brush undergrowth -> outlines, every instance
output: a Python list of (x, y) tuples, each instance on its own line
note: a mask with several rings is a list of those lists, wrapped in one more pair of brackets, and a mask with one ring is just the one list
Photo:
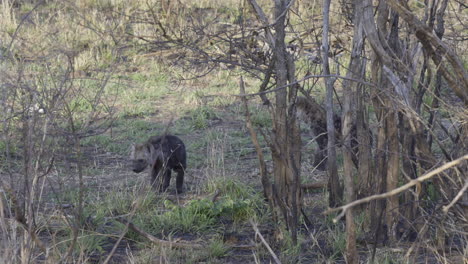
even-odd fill
[[(114, 238), (123, 232), (125, 225), (113, 219), (120, 217), (126, 217), (139, 228), (145, 232), (164, 239), (169, 239), (174, 236), (183, 237), (208, 237), (208, 242), (205, 249), (198, 252), (200, 259), (209, 259), (223, 257), (228, 254), (228, 247), (224, 245), (221, 236), (226, 225), (244, 222), (251, 218), (259, 219), (266, 211), (260, 197), (250, 188), (244, 184), (230, 180), (224, 181), (220, 180), (215, 183), (210, 183), (205, 189), (209, 191), (219, 190), (220, 195), (216, 199), (208, 198), (191, 199), (179, 204), (167, 198), (167, 194), (157, 194), (152, 190), (141, 187), (141, 183), (129, 189), (119, 188), (103, 193), (87, 190), (86, 199), (77, 242), (74, 251), (78, 254), (85, 254), (89, 255), (103, 253), (105, 246), (109, 246), (109, 238)], [(54, 221), (54, 226), (45, 225), (43, 231), (53, 233), (57, 246), (63, 250), (69, 247), (72, 240), (72, 234), (65, 222)], [(78, 193), (74, 191), (68, 191), (57, 197), (61, 204), (74, 204), (77, 200)], [(141, 247), (149, 246), (148, 242), (130, 229), (124, 237), (130, 241), (138, 242)], [(130, 218), (127, 214), (135, 208), (135, 213)]]

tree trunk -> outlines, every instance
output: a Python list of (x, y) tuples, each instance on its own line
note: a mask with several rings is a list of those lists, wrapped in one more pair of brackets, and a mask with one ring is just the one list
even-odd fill
[[(468, 73), (462, 62), (452, 49), (451, 49), (434, 34), (433, 30), (424, 24), (409, 10), (400, 1), (392, 0), (388, 0), (387, 2), (389, 6), (401, 16), (415, 32), (415, 36), (416, 36), (426, 51), (432, 58), (434, 62), (438, 67), (448, 84), (457, 96), (468, 106)], [(444, 62), (445, 60), (452, 67), (451, 71)]]
[[(397, 188), (399, 179), (399, 166), (400, 150), (398, 136), (398, 111), (394, 109), (390, 96), (384, 96), (387, 104), (385, 120), (386, 124), (388, 145), (388, 165), (386, 179), (386, 190), (387, 192)], [(399, 218), (399, 203), (398, 196), (392, 196), (387, 199), (386, 204), (386, 219), (388, 235), (391, 242), (396, 242), (396, 228)], [(389, 21), (390, 22), (379, 24), (380, 29), (385, 28), (388, 23), (389, 32), (387, 41), (389, 46), (394, 54), (399, 57), (403, 57), (400, 46), (399, 37), (399, 15), (391, 13)], [(396, 90), (397, 88), (389, 80), (387, 85), (385, 86), (388, 95), (397, 95)], [(387, 15), (388, 10), (386, 6), (383, 6), (379, 14), (382, 13), (382, 20), (384, 20)], [(408, 102), (407, 94), (404, 94), (402, 99)], [(384, 70), (382, 79), (387, 79), (387, 75)], [(409, 74), (404, 77), (411, 79)], [(408, 90), (402, 89), (403, 92)]]
[[(292, 59), (286, 49), (285, 38), (285, 25), (288, 2), (287, 0), (275, 1), (275, 42), (274, 49), (276, 80), (277, 87), (285, 87), (289, 84), (288, 89), (280, 89), (276, 91), (275, 96), (276, 107), (274, 116), (273, 141), (274, 146), (272, 150), (272, 154), (274, 167), (274, 176), (277, 195), (281, 201), (279, 204), (285, 206), (282, 210), (285, 218), (286, 223), (291, 235), (293, 242), (297, 243), (297, 234), (298, 212), (300, 212), (300, 187), (299, 183), (300, 169), (300, 137), (298, 125), (296, 121), (296, 113), (294, 103), (298, 88), (290, 83), (295, 81), (294, 63), (292, 63)], [(288, 109), (288, 97), (290, 105)]]
[[(354, 181), (355, 173), (353, 159), (352, 143), (353, 137), (352, 129), (355, 123), (355, 106), (356, 108), (355, 99), (357, 93), (358, 83), (346, 80), (343, 85), (343, 95), (344, 99), (342, 121), (343, 156), (344, 160), (344, 197), (346, 203), (351, 203), (356, 198), (355, 191)], [(362, 10), (359, 5), (361, 1), (357, 1), (355, 10), (354, 23), (354, 31), (352, 52), (348, 69), (347, 77), (351, 79), (361, 79), (364, 65), (361, 58), (362, 54), (364, 41), (362, 23), (361, 24)], [(346, 212), (346, 259), (347, 263), (359, 263), (359, 259), (356, 247), (356, 229), (354, 221), (354, 210), (351, 209)]]
[[(358, 186), (356, 192), (357, 199), (372, 195), (372, 188), (373, 184), (372, 173), (373, 168), (372, 149), (371, 150), (372, 140), (369, 127), (369, 119), (368, 112), (366, 109), (366, 105), (364, 102), (367, 96), (364, 87), (358, 87), (358, 91), (356, 97), (356, 124), (358, 148), (358, 180), (357, 178)], [(369, 204), (361, 206), (362, 212), (366, 214), (365, 221), (363, 224), (363, 228), (365, 232), (370, 231), (370, 220), (372, 215), (369, 209)], [(367, 66), (363, 65), (363, 69)]]
[[(272, 195), (276, 209), (275, 215), (278, 211), (282, 214), (288, 229), (291, 233), (292, 241), (297, 244), (297, 235), (298, 213), (301, 209), (300, 166), (301, 168), (301, 140), (299, 127), (296, 121), (296, 103), (297, 88), (295, 76), (295, 68), (293, 59), (286, 49), (285, 38), (285, 34), (286, 19), (288, 12), (289, 0), (281, 0), (275, 1), (275, 12), (274, 35), (268, 28), (269, 23), (267, 18), (264, 13), (255, 0), (248, 0), (260, 21), (264, 24), (268, 42), (273, 49), (273, 53), (274, 75), (277, 88), (275, 91), (275, 104), (271, 107), (273, 124), (269, 143), (272, 154), (273, 166), (273, 174), (274, 182), (271, 186)], [(268, 82), (269, 77), (265, 76)]]
[[(386, 190), (387, 192), (397, 188), (399, 176), (399, 150), (397, 117), (397, 113), (394, 111), (389, 112), (385, 119), (387, 131), (388, 149), (388, 165), (386, 179)], [(398, 196), (395, 195), (387, 199), (386, 210), (386, 220), (388, 231), (389, 238), (392, 242), (396, 241), (396, 226), (398, 222), (399, 212), (399, 205)]]
[[(326, 105), (327, 123), (328, 145), (328, 153), (327, 166), (329, 178), (328, 191), (329, 189), (329, 207), (335, 207), (341, 204), (342, 198), (342, 189), (339, 182), (336, 159), (335, 134), (333, 104), (333, 86), (334, 80), (329, 77), (325, 78), (326, 92)], [(330, 0), (324, 0), (323, 5), (323, 23), (322, 46), (323, 70), (324, 75), (330, 75), (330, 70), (328, 57), (329, 49), (328, 34), (329, 36), (329, 20)]]

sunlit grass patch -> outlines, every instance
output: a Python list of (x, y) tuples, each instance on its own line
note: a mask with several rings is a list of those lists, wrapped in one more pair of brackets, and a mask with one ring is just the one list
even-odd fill
[(159, 234), (168, 235), (174, 233), (182, 234), (187, 233), (196, 234), (209, 231), (211, 234), (217, 230), (222, 226), (221, 221), (230, 220), (236, 221), (245, 220), (256, 215), (256, 206), (253, 199), (236, 199), (225, 196), (214, 201), (207, 198), (191, 200), (184, 205), (177, 205), (168, 200), (164, 200), (164, 209), (158, 208), (137, 214), (134, 219), (134, 223), (153, 234)]
[(229, 254), (228, 253), (229, 248), (225, 245), (223, 240), (221, 236), (216, 236), (212, 238), (208, 246), (208, 253), (209, 257), (213, 258), (217, 258), (224, 257)]
[(251, 121), (254, 126), (259, 127), (271, 127), (272, 123), (271, 116), (267, 109), (257, 106), (249, 110), (251, 113)]
[(263, 194), (257, 192), (251, 187), (236, 180), (227, 178), (214, 178), (206, 183), (206, 192), (219, 192), (221, 201), (228, 207), (230, 208), (234, 220), (246, 220), (266, 213), (266, 208), (263, 202)]
[(217, 119), (218, 117), (216, 113), (212, 108), (208, 107), (204, 106), (206, 107), (199, 107), (189, 112), (189, 118), (191, 125), (194, 129), (204, 129), (208, 128), (210, 124), (210, 120)]

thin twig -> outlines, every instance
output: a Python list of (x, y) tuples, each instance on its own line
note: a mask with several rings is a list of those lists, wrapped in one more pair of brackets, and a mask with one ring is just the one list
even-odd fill
[(447, 213), (450, 208), (461, 198), (463, 194), (468, 188), (468, 180), (466, 180), (464, 185), (462, 189), (458, 192), (454, 199), (453, 199), (449, 205), (445, 206), (443, 206), (443, 212), (446, 213)]
[[(250, 112), (248, 106), (247, 97), (241, 97), (241, 101), (243, 102), (245, 111), (246, 125), (249, 131), (251, 138), (252, 142), (254, 145), (259, 163), (260, 169), (260, 175), (262, 184), (264, 191), (265, 198), (267, 198), (269, 202), (272, 209), (273, 209), (272, 203), (274, 203), (272, 186), (267, 175), (267, 169), (262, 149), (257, 138), (257, 134), (254, 129), (251, 121)], [(245, 84), (241, 75), (239, 85), (241, 93), (245, 93)]]
[(274, 89), (264, 91), (260, 92), (247, 94), (243, 93), (244, 94), (232, 94), (232, 96), (241, 97), (253, 96), (265, 94), (274, 92), (302, 82), (309, 79), (314, 78), (334, 78), (343, 79), (360, 83), (371, 87), (375, 87), (375, 84), (361, 80), (335, 74), (321, 74), (319, 75), (308, 75), (303, 78), (298, 80), (294, 82), (289, 83), (286, 85), (278, 87)]
[(13, 209), (15, 213), (15, 217), (14, 218), (16, 222), (20, 224), (21, 227), (29, 234), (31, 238), (41, 251), (47, 256), (47, 250), (46, 246), (42, 240), (37, 236), (36, 231), (37, 231), (35, 228), (31, 229), (29, 228), (29, 224), (26, 218), (25, 217), (24, 212), (19, 206), (17, 197), (15, 193), (12, 189), (6, 182), (2, 181), (1, 180), (1, 185), (0, 185), (10, 197), (11, 202)]
[[(123, 231), (119, 237), (117, 241), (114, 245), (111, 251), (103, 263), (104, 264), (110, 263), (109, 262), (114, 254), (124, 236), (127, 234), (130, 222), (128, 220)], [(132, 219), (136, 212), (137, 208), (138, 208), (140, 203), (136, 202), (137, 203), (133, 203), (133, 207), (131, 213), (130, 211), (129, 219)]]
[(109, 262), (114, 254), (115, 254), (115, 252), (118, 247), (118, 246), (125, 235), (128, 231), (128, 226), (129, 222), (128, 222), (125, 227), (124, 230), (121, 234), (116, 242), (113, 247), (111, 251), (103, 263), (104, 264), (110, 263)]
[(256, 234), (261, 240), (262, 242), (265, 246), (277, 264), (281, 264), (281, 262), (277, 256), (271, 248), (264, 238), (261, 234), (256, 224), (251, 220), (250, 221), (250, 222)]

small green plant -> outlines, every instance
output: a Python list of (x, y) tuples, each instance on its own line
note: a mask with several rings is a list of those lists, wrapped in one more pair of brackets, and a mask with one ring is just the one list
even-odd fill
[[(299, 243), (294, 244), (290, 235), (291, 234), (287, 234), (281, 242), (281, 257), (282, 263), (298, 263), (299, 259), (298, 258), (300, 254), (301, 250), (301, 244)], [(290, 233), (287, 231), (283, 230), (284, 233)]]
[(252, 109), (251, 112), (251, 121), (254, 126), (263, 127), (271, 127), (272, 122), (271, 117), (267, 110), (260, 108), (256, 109)]
[[(234, 221), (238, 221), (253, 217), (256, 213), (254, 200), (236, 198), (232, 198), (228, 196), (224, 196), (214, 202), (209, 199), (191, 200), (184, 206), (179, 206), (168, 200), (164, 200), (165, 212), (161, 213), (159, 208), (148, 206), (146, 210), (139, 210), (134, 219), (134, 223), (138, 226), (151, 233), (155, 234), (160, 233), (164, 234), (179, 233), (196, 233), (216, 230), (217, 223), (222, 219), (230, 219)], [(130, 234), (131, 237), (136, 239), (135, 234)]]
[(255, 192), (252, 188), (233, 179), (219, 179), (219, 178), (208, 182), (206, 189), (209, 192), (219, 191), (222, 195), (220, 200), (225, 208), (225, 212), (230, 214), (234, 221), (244, 220), (257, 217), (257, 213), (263, 214), (265, 213), (265, 209), (261, 194)]
[(113, 143), (112, 140), (109, 135), (103, 134), (85, 138), (80, 142), (84, 145), (88, 145), (101, 148), (106, 148), (111, 147), (112, 143)]
[(190, 116), (191, 124), (194, 129), (204, 129), (208, 128), (209, 124), (209, 120), (212, 119), (217, 118), (217, 116), (213, 109), (212, 109), (208, 107), (199, 107), (192, 111), (191, 110)]
[[(94, 212), (90, 207), (85, 207), (81, 218), (77, 224), (78, 231), (76, 243), (74, 246), (74, 251), (77, 255), (83, 253), (86, 255), (104, 252), (103, 248), (107, 241), (106, 235), (101, 234), (107, 232), (102, 229), (105, 223), (104, 216), (105, 215)], [(73, 230), (67, 225), (62, 226), (54, 231), (56, 240), (60, 243), (56, 244), (61, 250), (65, 250), (69, 248), (73, 240), (74, 234)]]
[(224, 257), (228, 255), (228, 248), (224, 243), (223, 239), (221, 237), (217, 236), (215, 236), (210, 242), (207, 249), (210, 258), (219, 258)]
[[(106, 242), (106, 237), (102, 235), (87, 231), (81, 230), (78, 236), (75, 246), (74, 250), (78, 256), (78, 254), (83, 253), (87, 255), (95, 253), (101, 253), (104, 251), (103, 247)], [(65, 237), (63, 241), (65, 243), (60, 243), (59, 246), (62, 250), (66, 250), (72, 242), (72, 234), (70, 233), (69, 237)]]
[(340, 257), (341, 257), (346, 248), (346, 234), (342, 229), (337, 226), (333, 227), (332, 228), (330, 234), (328, 238), (332, 248), (333, 248), (333, 252), (331, 256), (330, 255), (330, 260), (335, 260)]
[(233, 199), (245, 199), (250, 198), (254, 195), (255, 191), (250, 187), (235, 180), (231, 179), (215, 178), (207, 183), (206, 188), (206, 192), (213, 192), (218, 191), (224, 195)]
[(90, 101), (83, 98), (77, 98), (73, 100), (72, 100), (69, 105), (71, 112), (78, 113), (87, 113), (91, 111), (93, 106), (92, 107), (92, 103)]
[(153, 224), (158, 230), (166, 230), (172, 232), (197, 232), (204, 231), (211, 227), (215, 224), (216, 219), (220, 213), (218, 209), (214, 206), (213, 202), (206, 199), (199, 200), (193, 200), (183, 207), (177, 206), (166, 200), (165, 204), (169, 211), (159, 216)]
[(106, 238), (104, 236), (88, 232), (83, 231), (83, 233), (78, 237), (78, 241), (77, 241), (80, 251), (83, 251), (89, 253), (93, 252), (97, 252), (102, 253)]
[(123, 191), (114, 190), (114, 191), (109, 192), (99, 198), (99, 200), (95, 199), (95, 203), (91, 205), (97, 214), (101, 213), (108, 215), (120, 215), (125, 214), (131, 211), (132, 202), (137, 198), (131, 193)]
[(367, 216), (366, 212), (360, 212), (360, 213), (355, 215), (354, 220), (354, 221), (356, 225), (356, 236), (358, 237), (362, 235), (365, 231), (365, 226), (368, 221), (370, 221)]
[[(49, 194), (52, 199), (58, 204), (72, 204), (70, 205), (78, 204), (79, 197), (79, 193), (78, 189), (72, 188), (68, 189), (66, 189), (56, 194), (55, 193), (51, 193)], [(87, 191), (85, 188), (83, 191), (85, 197)]]
[[(146, 210), (139, 211), (135, 216), (133, 220), (134, 223), (141, 228), (153, 234), (161, 233), (167, 235), (173, 233), (195, 233), (204, 231), (214, 226), (216, 218), (216, 212), (212, 209), (213, 205), (207, 200), (194, 200), (184, 207), (178, 206), (165, 199), (164, 203), (167, 210), (162, 215), (159, 208), (149, 208)], [(128, 232), (127, 237), (137, 240), (140, 238), (137, 235), (132, 232)]]
[(11, 158), (16, 156), (18, 151), (18, 147), (17, 143), (8, 143), (2, 140), (0, 140), (0, 168), (2, 168), (10, 166), (14, 166), (15, 161), (14, 158), (10, 159), (8, 164), (6, 163), (7, 157), (8, 154)]
[[(80, 142), (86, 146), (91, 146), (98, 150), (104, 150), (108, 152), (121, 154), (127, 156), (129, 150), (131, 142), (127, 140), (129, 137), (124, 138), (124, 135), (121, 135), (112, 137), (110, 134), (106, 133), (85, 138)], [(141, 138), (147, 138), (147, 136)]]

